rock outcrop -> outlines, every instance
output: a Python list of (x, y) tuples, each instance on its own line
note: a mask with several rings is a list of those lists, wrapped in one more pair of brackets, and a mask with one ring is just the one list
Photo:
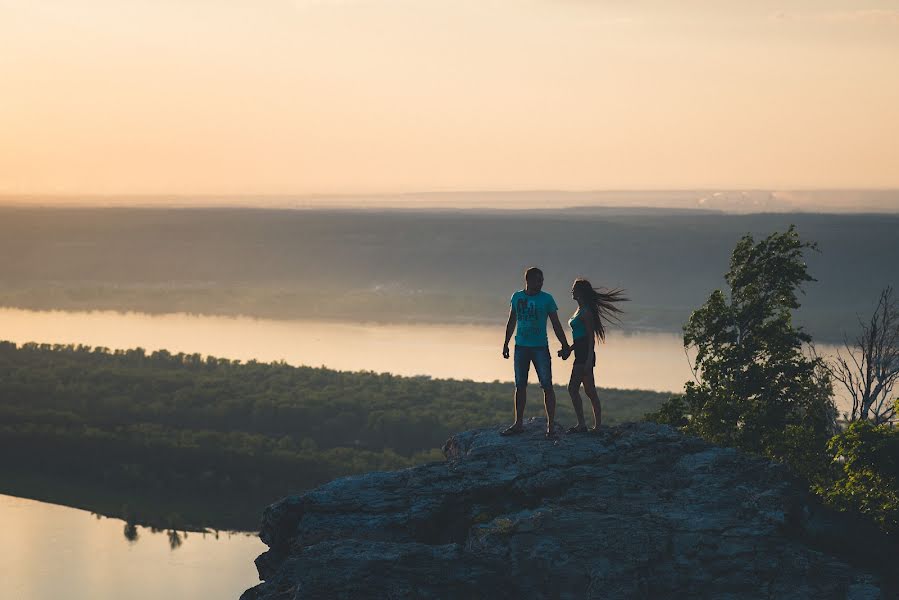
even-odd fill
[(480, 429), (457, 434), (445, 444), (446, 461), (398, 471), (342, 478), (300, 496), (286, 498), (265, 510), (260, 537), (271, 548), (255, 561), (263, 583), (244, 592), (241, 600), (281, 600), (331, 598), (611, 598), (886, 598), (885, 582), (824, 548), (830, 515), (779, 465), (729, 449), (723, 449), (657, 424), (635, 423), (609, 428), (597, 435), (564, 435), (555, 440), (544, 440), (541, 422), (533, 421), (519, 437), (500, 437), (496, 429)]

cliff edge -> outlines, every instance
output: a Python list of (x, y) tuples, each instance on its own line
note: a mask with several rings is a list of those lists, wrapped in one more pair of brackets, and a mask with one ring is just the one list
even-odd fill
[(260, 537), (270, 549), (255, 560), (262, 583), (244, 593), (240, 600), (283, 600), (329, 598), (735, 598), (887, 598), (883, 580), (828, 550), (841, 528), (839, 517), (819, 505), (780, 465), (730, 449), (719, 448), (655, 423), (632, 423), (609, 428), (598, 434), (564, 435), (553, 441), (544, 440), (542, 420), (532, 420), (520, 436), (501, 437), (497, 429), (479, 429), (457, 434), (444, 445), (446, 461), (394, 472), (375, 473), (339, 479), (299, 496), (288, 497), (265, 509)]

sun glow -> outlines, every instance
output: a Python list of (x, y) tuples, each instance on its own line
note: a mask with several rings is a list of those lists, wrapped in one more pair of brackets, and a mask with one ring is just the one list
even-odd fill
[(736, 187), (899, 187), (899, 12), (888, 2), (872, 2), (861, 11), (850, 1), (798, 2), (786, 13), (773, 2), (659, 2), (376, 0), (211, 1), (0, 0), (0, 193), (215, 193), (321, 193), (477, 189), (582, 189)]

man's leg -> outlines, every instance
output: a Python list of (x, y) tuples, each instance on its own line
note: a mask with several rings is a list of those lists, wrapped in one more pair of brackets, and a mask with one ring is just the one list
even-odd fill
[(512, 435), (523, 431), (523, 419), (527, 396), (527, 381), (530, 364), (530, 356), (527, 348), (520, 348), (516, 345), (514, 351), (513, 361), (515, 382), (514, 403), (515, 418), (513, 424), (501, 433), (504, 435)]
[(548, 347), (534, 350), (534, 363), (538, 376), (539, 381), (544, 393), (544, 401), (547, 420), (547, 435), (551, 435), (553, 431), (556, 402), (556, 398), (552, 382), (551, 360)]
[(527, 385), (522, 386), (516, 386), (514, 395), (515, 405), (515, 419), (514, 426), (522, 426), (527, 397)]

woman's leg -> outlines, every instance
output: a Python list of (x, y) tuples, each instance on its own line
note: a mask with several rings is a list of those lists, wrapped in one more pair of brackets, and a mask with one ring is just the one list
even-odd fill
[(577, 428), (582, 428), (586, 427), (582, 400), (579, 391), (584, 375), (584, 364), (574, 364), (572, 370), (569, 383), (567, 388), (573, 405), (577, 420)]
[(586, 394), (591, 401), (594, 418), (594, 427), (597, 428), (602, 424), (602, 412), (601, 405), (595, 385), (593, 367), (585, 367), (582, 380)]

